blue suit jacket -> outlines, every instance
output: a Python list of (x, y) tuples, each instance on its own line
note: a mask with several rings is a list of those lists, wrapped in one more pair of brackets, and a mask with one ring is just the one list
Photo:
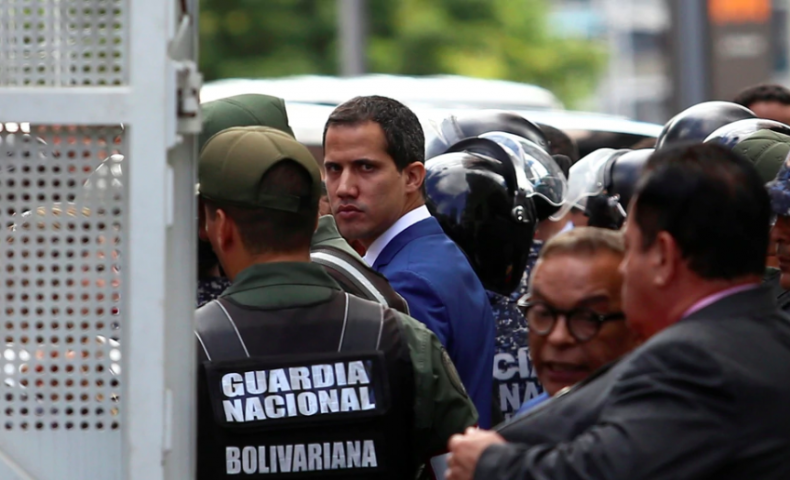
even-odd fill
[(409, 305), (411, 316), (422, 322), (435, 333), (448, 352), (458, 371), (460, 377), (479, 413), (479, 424), (481, 428), (491, 428), (492, 379), (495, 338), (495, 324), (491, 308), (484, 289), (465, 256), (452, 240), (444, 233), (436, 219), (432, 217), (414, 224), (395, 237), (384, 249), (373, 264), (373, 268), (383, 274), (398, 293), (405, 298)]

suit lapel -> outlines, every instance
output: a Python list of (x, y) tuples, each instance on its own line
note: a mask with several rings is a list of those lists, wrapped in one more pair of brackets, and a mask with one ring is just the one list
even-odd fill
[(573, 386), (567, 387), (561, 390), (555, 395), (514, 420), (505, 423), (493, 429), (498, 432), (503, 432), (504, 430), (529, 419), (551, 405), (556, 401), (563, 397), (570, 396), (575, 394), (589, 384), (600, 378), (611, 370), (615, 366), (629, 355), (623, 357), (600, 368), (594, 372), (588, 377)]
[(431, 217), (420, 221), (409, 227), (400, 233), (389, 242), (378, 256), (372, 267), (377, 271), (387, 266), (402, 249), (412, 241), (419, 238), (440, 233), (442, 233), (441, 228), (435, 218)]

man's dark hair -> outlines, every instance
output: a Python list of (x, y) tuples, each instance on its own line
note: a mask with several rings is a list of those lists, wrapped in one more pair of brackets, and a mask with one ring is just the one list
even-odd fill
[(755, 103), (766, 102), (777, 102), (786, 105), (790, 105), (790, 90), (778, 84), (762, 84), (747, 88), (740, 92), (735, 98), (733, 102), (748, 108)]
[(714, 144), (678, 145), (658, 152), (649, 159), (637, 190), (633, 215), (643, 237), (643, 250), (654, 244), (660, 231), (666, 231), (673, 237), (692, 271), (706, 279), (734, 279), (748, 275), (762, 275), (765, 268), (765, 255), (769, 241), (770, 202), (761, 178), (752, 164), (730, 150)]
[(425, 163), (425, 143), (423, 129), (417, 117), (408, 107), (393, 99), (381, 96), (358, 96), (338, 106), (332, 113), (326, 123), (323, 134), (323, 143), (325, 148), (326, 132), (332, 126), (352, 126), (371, 121), (377, 123), (383, 131), (386, 141), (386, 151), (393, 159), (398, 171), (402, 171), (405, 167), (414, 162)]
[[(246, 208), (233, 205), (225, 205), (204, 199), (208, 210), (208, 215), (213, 219), (218, 208), (222, 210), (237, 224), (244, 248), (252, 254), (271, 253), (287, 253), (309, 248), (315, 228), (318, 211), (318, 201), (311, 201), (311, 206), (297, 213), (265, 208)], [(296, 196), (304, 198), (312, 196), (312, 181), (308, 172), (295, 161), (283, 161), (268, 170), (262, 179), (259, 186), (261, 193), (277, 196)]]
[(539, 128), (542, 130), (549, 142), (550, 151), (551, 155), (564, 155), (570, 159), (572, 164), (574, 164), (579, 161), (580, 157), (578, 146), (574, 140), (563, 131), (554, 127), (547, 125), (538, 123)]

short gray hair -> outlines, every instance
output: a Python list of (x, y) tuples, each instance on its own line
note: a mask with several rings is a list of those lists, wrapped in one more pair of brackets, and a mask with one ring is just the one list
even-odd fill
[(623, 232), (593, 227), (579, 227), (557, 236), (547, 242), (540, 251), (539, 260), (564, 254), (590, 257), (602, 252), (606, 252), (620, 257), (624, 256), (625, 250)]

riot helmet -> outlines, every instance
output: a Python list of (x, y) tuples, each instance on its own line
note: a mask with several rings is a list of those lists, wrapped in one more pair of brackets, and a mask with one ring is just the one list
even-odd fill
[(505, 150), (511, 157), (517, 175), (521, 177), (532, 186), (532, 192), (528, 195), (533, 198), (539, 220), (544, 220), (557, 211), (562, 205), (567, 194), (567, 179), (561, 168), (549, 154), (537, 145), (529, 140), (519, 136), (503, 132), (488, 132), (473, 138), (463, 140), (448, 148), (448, 152), (469, 151), (478, 153), (496, 158), (497, 153), (490, 150), (492, 142)]
[(461, 113), (446, 117), (437, 123), (430, 121), (425, 133), (426, 141), (426, 160), (447, 152), (451, 146), (464, 139), (495, 131), (509, 133), (529, 140), (548, 153), (549, 149), (549, 143), (544, 133), (537, 125), (521, 116), (511, 112), (495, 110), (488, 110), (469, 113)]
[(587, 199), (602, 193), (604, 189), (604, 168), (608, 161), (617, 151), (610, 148), (603, 148), (594, 151), (581, 159), (570, 168), (570, 174), (568, 184), (568, 190), (564, 204), (550, 219), (557, 221), (561, 220), (573, 207), (585, 211)]
[(491, 140), (475, 139), (477, 143), (488, 143), (487, 150), (490, 155), (469, 151), (449, 152), (426, 161), (426, 203), (429, 210), (439, 222), (445, 232), (466, 255), (479, 278), (486, 289), (507, 296), (517, 288), (526, 265), (537, 223), (535, 208), (532, 198), (534, 191), (513, 155)]
[(728, 124), (719, 128), (706, 138), (704, 143), (716, 143), (726, 148), (733, 149), (738, 145), (758, 132), (765, 130), (776, 132), (783, 135), (790, 135), (790, 126), (776, 121), (766, 119), (754, 118), (741, 120)]
[(790, 126), (779, 122), (763, 119), (746, 119), (722, 127), (708, 137), (704, 143), (716, 143), (730, 149), (753, 163), (765, 184), (773, 180), (790, 152)]
[(698, 104), (691, 107), (678, 114), (668, 121), (658, 138), (656, 149), (662, 149), (677, 143), (688, 142), (703, 142), (708, 136), (721, 127), (740, 120), (756, 118), (755, 114), (745, 107), (731, 102), (713, 101)]
[(568, 198), (564, 206), (553, 219), (559, 220), (573, 207), (584, 211), (589, 220), (589, 226), (612, 229), (619, 229), (625, 221), (628, 206), (645, 165), (655, 149), (629, 150), (598, 149), (579, 161), (571, 169)]
[(603, 169), (603, 177), (604, 189), (601, 194), (589, 198), (586, 205), (585, 214), (589, 219), (588, 226), (616, 230), (621, 228), (627, 216), (627, 211), (637, 183), (648, 160), (653, 153), (655, 149), (643, 149), (632, 151), (618, 151), (609, 158)]

